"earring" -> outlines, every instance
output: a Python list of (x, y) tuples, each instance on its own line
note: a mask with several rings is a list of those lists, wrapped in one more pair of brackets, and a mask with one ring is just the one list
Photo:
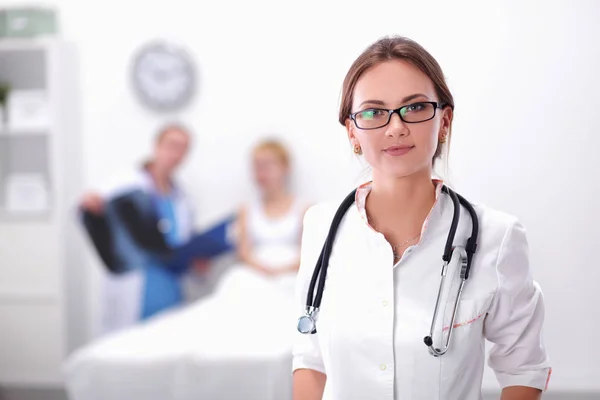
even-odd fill
[(444, 144), (446, 141), (446, 136), (444, 135), (440, 137), (439, 142), (440, 144)]
[(362, 154), (362, 150), (360, 146), (359, 145), (355, 145), (353, 149), (353, 150), (356, 155), (360, 155)]

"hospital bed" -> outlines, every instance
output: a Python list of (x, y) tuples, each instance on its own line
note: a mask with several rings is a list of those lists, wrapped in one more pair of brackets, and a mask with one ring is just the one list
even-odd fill
[[(293, 297), (285, 287), (289, 288), (291, 284), (275, 285), (245, 268), (234, 268), (222, 277), (214, 293), (186, 307), (166, 312), (132, 329), (103, 338), (77, 351), (70, 356), (64, 368), (66, 385), (70, 400), (242, 400), (291, 400), (291, 346), (297, 314), (294, 310)], [(228, 295), (220, 295), (225, 289)]]

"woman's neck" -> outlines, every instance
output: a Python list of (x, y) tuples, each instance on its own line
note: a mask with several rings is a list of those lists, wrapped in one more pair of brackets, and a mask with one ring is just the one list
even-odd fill
[(368, 216), (374, 219), (376, 225), (394, 226), (401, 230), (412, 231), (420, 228), (435, 203), (435, 187), (427, 170), (422, 173), (418, 173), (405, 177), (397, 178), (379, 177), (374, 175), (370, 193), (366, 204)]
[(289, 200), (290, 196), (288, 192), (283, 188), (277, 188), (275, 189), (268, 190), (263, 193), (262, 199), (265, 204), (271, 204), (283, 202)]
[(293, 196), (285, 190), (285, 188), (279, 189), (264, 191), (262, 197), (263, 209), (266, 215), (271, 218), (278, 218), (288, 214), (293, 203)]
[(148, 169), (157, 191), (163, 194), (168, 194), (171, 190), (171, 181), (170, 177), (168, 173), (158, 168), (153, 164), (148, 165)]

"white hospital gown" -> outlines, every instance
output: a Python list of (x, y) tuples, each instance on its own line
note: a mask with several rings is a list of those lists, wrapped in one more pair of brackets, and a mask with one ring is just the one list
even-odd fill
[[(255, 201), (248, 206), (247, 223), (247, 233), (252, 244), (253, 256), (264, 266), (273, 270), (284, 268), (299, 261), (300, 248), (303, 213), (305, 209), (299, 201), (295, 201), (287, 215), (277, 218), (272, 218), (265, 214), (261, 202)], [(241, 263), (232, 267), (222, 279), (217, 288), (216, 296), (224, 296), (231, 300), (239, 299), (246, 303), (250, 299), (262, 296), (274, 295), (293, 298), (296, 272), (287, 272), (271, 276), (266, 276)]]

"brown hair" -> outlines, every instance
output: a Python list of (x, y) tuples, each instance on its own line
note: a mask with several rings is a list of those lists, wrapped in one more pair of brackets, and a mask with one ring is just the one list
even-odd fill
[(270, 151), (280, 160), (285, 167), (289, 167), (290, 163), (290, 156), (288, 151), (284, 145), (281, 142), (274, 139), (267, 139), (260, 142), (254, 147), (253, 154), (256, 154), (257, 152), (265, 150)]
[[(443, 72), (439, 64), (427, 50), (413, 40), (400, 36), (389, 36), (380, 39), (368, 47), (352, 64), (344, 80), (342, 92), (342, 97), (339, 112), (339, 122), (344, 126), (351, 112), (355, 87), (360, 77), (370, 68), (383, 62), (393, 60), (403, 60), (411, 63), (429, 77), (433, 83), (440, 103), (445, 106), (449, 106), (454, 110), (454, 102), (453, 97), (446, 83)], [(442, 146), (438, 144), (434, 159), (440, 156)], [(447, 138), (449, 143), (450, 138), (450, 130)]]
[(175, 131), (183, 133), (189, 137), (191, 135), (189, 130), (183, 124), (179, 123), (175, 123), (171, 122), (173, 123), (168, 123), (162, 126), (158, 131), (156, 135), (155, 142), (159, 144), (169, 132)]

